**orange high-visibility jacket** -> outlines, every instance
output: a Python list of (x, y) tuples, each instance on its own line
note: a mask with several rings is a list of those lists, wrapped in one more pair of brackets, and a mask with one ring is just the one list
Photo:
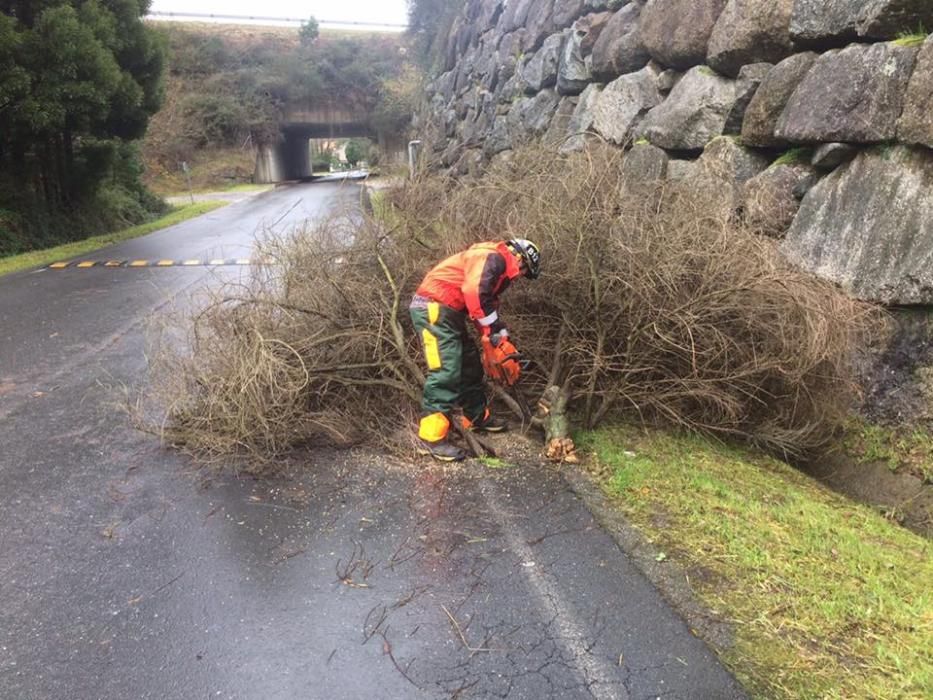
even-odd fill
[(498, 297), (507, 288), (512, 280), (521, 275), (520, 264), (503, 241), (479, 243), (460, 253), (447, 258), (430, 270), (417, 290), (417, 294), (459, 311), (466, 310), (471, 318), (486, 332), (495, 332), (502, 327), (498, 314)]

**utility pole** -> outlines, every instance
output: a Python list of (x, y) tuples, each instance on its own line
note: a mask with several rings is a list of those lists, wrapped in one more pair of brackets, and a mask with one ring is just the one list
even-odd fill
[(422, 141), (418, 140), (409, 141), (408, 148), (409, 171), (410, 179), (414, 179), (420, 163)]
[(191, 203), (193, 206), (194, 202), (193, 191), (191, 183), (190, 173), (190, 169), (186, 161), (182, 161), (181, 168), (185, 175)]

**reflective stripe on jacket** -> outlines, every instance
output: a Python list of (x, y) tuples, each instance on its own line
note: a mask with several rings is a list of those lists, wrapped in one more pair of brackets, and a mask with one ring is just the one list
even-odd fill
[(503, 241), (479, 243), (462, 252), (445, 259), (428, 272), (417, 291), (417, 295), (431, 299), (459, 311), (466, 310), (471, 319), (486, 329), (498, 323), (498, 297), (509, 285), (512, 280), (521, 275), (520, 264)]

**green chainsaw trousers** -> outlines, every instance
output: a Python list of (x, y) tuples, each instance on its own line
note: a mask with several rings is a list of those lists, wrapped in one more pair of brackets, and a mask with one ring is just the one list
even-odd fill
[(483, 382), (484, 373), (478, 349), (467, 331), (467, 314), (435, 302), (426, 301), (410, 308), (411, 317), (422, 344), (428, 369), (423, 395), (422, 408), (424, 415), (441, 414), (449, 417), (456, 406), (460, 406), (468, 419), (476, 420), (485, 416), (486, 400)]

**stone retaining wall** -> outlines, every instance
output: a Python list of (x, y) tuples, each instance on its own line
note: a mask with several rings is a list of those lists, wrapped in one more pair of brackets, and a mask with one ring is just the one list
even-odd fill
[(440, 165), (459, 175), (478, 174), (490, 160), (508, 158), (511, 149), (538, 138), (567, 153), (599, 138), (627, 149), (626, 178), (720, 178), (730, 206), (765, 234), (781, 238), (783, 251), (802, 266), (839, 283), (859, 298), (895, 305), (933, 304), (933, 34), (933, 0), (468, 0), (449, 33), (444, 71), (429, 84), (427, 107), (414, 123)]

